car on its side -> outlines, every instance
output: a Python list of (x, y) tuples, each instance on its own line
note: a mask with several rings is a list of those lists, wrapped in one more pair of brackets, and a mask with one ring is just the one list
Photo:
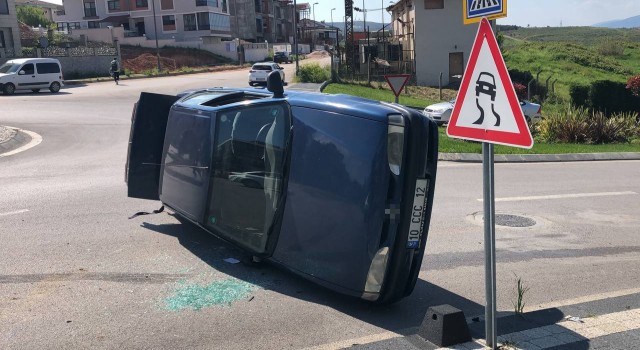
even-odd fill
[(291, 57), (285, 52), (275, 52), (274, 54), (273, 61), (276, 63), (290, 63), (293, 61), (289, 58)]
[(35, 93), (45, 88), (49, 89), (53, 93), (57, 93), (64, 84), (64, 80), (61, 65), (57, 59), (49, 58), (25, 58), (23, 59), (16, 59), (10, 60), (0, 66), (0, 90), (6, 95), (11, 95), (19, 90), (30, 90)]
[(285, 82), (285, 74), (283, 70), (284, 68), (280, 66), (274, 62), (260, 62), (254, 64), (251, 69), (248, 76), (249, 84), (251, 86), (262, 84), (262, 85), (266, 85), (268, 75), (272, 72), (279, 72), (282, 81)]
[[(423, 115), (435, 121), (439, 126), (449, 122), (456, 99), (450, 101), (433, 104), (426, 107), (423, 111)], [(534, 123), (543, 119), (541, 112), (541, 105), (524, 100), (520, 101), (520, 105), (526, 120), (529, 123)]]
[(248, 256), (274, 264), (335, 291), (378, 303), (389, 303), (411, 295), (421, 270), (431, 215), (437, 168), (438, 132), (435, 123), (414, 110), (402, 106), (350, 96), (284, 90), (278, 74), (272, 72), (266, 89), (213, 88), (191, 91), (176, 96), (142, 93), (134, 108), (125, 173), (129, 197), (159, 201), (175, 213), (180, 221), (193, 223), (202, 229), (241, 248)]

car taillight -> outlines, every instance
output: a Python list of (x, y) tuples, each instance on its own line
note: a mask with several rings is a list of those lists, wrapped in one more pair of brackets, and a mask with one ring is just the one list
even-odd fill
[(404, 119), (401, 114), (388, 115), (388, 137), (387, 148), (389, 168), (394, 175), (399, 175), (401, 171), (402, 160), (403, 156), (404, 138)]
[(541, 110), (542, 106), (540, 105), (538, 109), (537, 114), (540, 114), (541, 112)]

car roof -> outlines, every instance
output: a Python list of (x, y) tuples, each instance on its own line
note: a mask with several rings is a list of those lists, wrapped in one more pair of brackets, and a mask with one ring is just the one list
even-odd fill
[(31, 61), (31, 62), (42, 63), (58, 63), (60, 62), (56, 59), (48, 58), (23, 58), (19, 59), (14, 59), (7, 61), (7, 63), (12, 62), (10, 63), (17, 64), (22, 64)]
[[(320, 110), (332, 113), (339, 113), (378, 121), (388, 123), (388, 114), (400, 113), (398, 109), (402, 107), (398, 105), (394, 106), (390, 104), (349, 95), (339, 94), (329, 94), (314, 92), (287, 90), (284, 95), (284, 99), (293, 107), (303, 107)], [(265, 89), (256, 89), (248, 88), (244, 89), (224, 88), (214, 88), (205, 90), (192, 91), (180, 95), (184, 97), (176, 104), (191, 108), (200, 108), (210, 110), (216, 110), (221, 108), (230, 106), (231, 103), (216, 103), (211, 101), (225, 98), (224, 96), (238, 95), (243, 93), (250, 97), (244, 100), (240, 99), (229, 99), (239, 106), (243, 105), (248, 100), (252, 100), (261, 99), (267, 101), (271, 100), (272, 93)], [(193, 98), (193, 94), (199, 94), (198, 98)], [(210, 98), (201, 96), (211, 94)]]

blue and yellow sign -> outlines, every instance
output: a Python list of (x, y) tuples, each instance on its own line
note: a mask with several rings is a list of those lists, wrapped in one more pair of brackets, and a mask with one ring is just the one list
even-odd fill
[(491, 19), (495, 19), (505, 17), (507, 16), (507, 0), (463, 0), (463, 20), (465, 24), (477, 23), (484, 17)]

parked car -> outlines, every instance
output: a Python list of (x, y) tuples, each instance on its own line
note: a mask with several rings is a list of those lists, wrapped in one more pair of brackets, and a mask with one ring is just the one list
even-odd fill
[(276, 63), (290, 63), (293, 61), (289, 58), (291, 57), (285, 52), (275, 52), (274, 54), (273, 61)]
[[(429, 118), (434, 120), (439, 126), (449, 122), (456, 99), (447, 102), (443, 102), (427, 106), (422, 113)], [(543, 118), (541, 114), (541, 105), (524, 100), (523, 99), (520, 103), (525, 118), (528, 123), (534, 123), (539, 121)]]
[(398, 105), (349, 96), (284, 90), (277, 74), (271, 73), (268, 90), (216, 88), (188, 92), (177, 96), (142, 93), (134, 108), (125, 175), (129, 197), (160, 201), (182, 218), (190, 221), (206, 231), (243, 249), (249, 255), (271, 262), (330, 289), (377, 303), (389, 303), (409, 295), (414, 289), (424, 254), (432, 208), (437, 166), (438, 142), (437, 126), (418, 112)]
[(252, 86), (259, 84), (266, 84), (269, 73), (276, 71), (280, 73), (281, 79), (284, 83), (285, 79), (285, 74), (283, 70), (284, 68), (280, 66), (274, 62), (260, 62), (253, 65), (249, 73), (249, 85)]
[(64, 83), (64, 80), (60, 63), (57, 59), (47, 58), (27, 58), (23, 59), (17, 59), (9, 60), (0, 67), (0, 90), (6, 95), (11, 95), (18, 90), (30, 90), (34, 92), (39, 92), (42, 88), (47, 88), (53, 93), (58, 93)]

